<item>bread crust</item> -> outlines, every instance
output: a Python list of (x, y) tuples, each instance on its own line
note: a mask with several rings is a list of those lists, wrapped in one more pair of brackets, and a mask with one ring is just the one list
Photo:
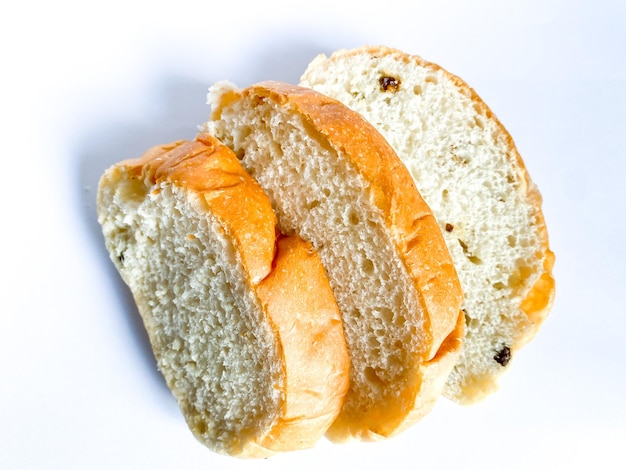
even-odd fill
[(296, 442), (298, 448), (310, 447), (334, 422), (349, 386), (349, 361), (340, 314), (321, 262), (312, 245), (296, 236), (278, 237), (277, 254), (272, 272), (257, 286), (257, 291), (279, 335), (285, 359), (286, 384), (284, 406), (281, 416), (274, 424), (270, 432), (257, 441), (262, 447), (276, 451), (293, 449)]
[(179, 141), (151, 148), (139, 159), (128, 160), (119, 164), (128, 167), (129, 171), (138, 177), (142, 174), (154, 187), (167, 182), (177, 185), (197, 194), (206, 206), (206, 210), (212, 213), (220, 219), (239, 252), (253, 283), (257, 283), (269, 274), (274, 256), (276, 237), (276, 216), (268, 205), (267, 197), (240, 165), (230, 149), (208, 134), (200, 134), (194, 141)]
[[(519, 308), (530, 321), (519, 332), (510, 347), (514, 353), (536, 336), (537, 332), (552, 308), (555, 295), (555, 281), (552, 273), (555, 257), (550, 248), (545, 219), (542, 210), (542, 197), (537, 187), (532, 181), (522, 158), (517, 149), (512, 137), (490, 108), (465, 81), (434, 63), (427, 61), (416, 55), (410, 55), (400, 50), (383, 46), (365, 46), (349, 50), (338, 50), (328, 59), (322, 55), (312, 61), (308, 68), (314, 68), (316, 61), (337, 60), (347, 57), (365, 54), (378, 58), (387, 56), (403, 63), (441, 73), (456, 86), (459, 91), (470, 99), (478, 113), (482, 114), (498, 128), (499, 138), (504, 139), (507, 149), (507, 156), (517, 169), (522, 183), (519, 190), (523, 194), (523, 198), (532, 209), (532, 216), (538, 229), (542, 247), (541, 264), (537, 267), (540, 271), (534, 284), (520, 301)], [(483, 398), (496, 388), (496, 382), (500, 373), (473, 378), (463, 390), (462, 396), (449, 396), (453, 399), (462, 403), (473, 403)], [(305, 82), (307, 71), (302, 77)]]
[(269, 99), (301, 115), (310, 126), (351, 162), (354, 167), (370, 185), (371, 202), (381, 213), (398, 254), (411, 279), (424, 312), (424, 344), (418, 360), (420, 364), (409, 383), (405, 384), (401, 397), (394, 403), (382, 404), (374, 409), (365, 410), (357, 416), (343, 412), (326, 435), (336, 442), (350, 439), (375, 440), (397, 433), (424, 416), (439, 396), (445, 379), (459, 355), (464, 335), (464, 319), (460, 307), (463, 296), (458, 277), (440, 230), (429, 208), (420, 196), (410, 175), (387, 142), (367, 121), (338, 102), (311, 90), (281, 82), (265, 81), (239, 91), (224, 92), (214, 104), (213, 119), (219, 119), (223, 108), (241, 97), (261, 100)]
[[(193, 141), (180, 141), (154, 147), (140, 158), (124, 161), (109, 169), (101, 181), (101, 189), (114, 183), (124, 173), (145, 182), (148, 191), (158, 191), (163, 184), (176, 185), (195, 195), (204, 212), (216, 217), (238, 251), (249, 277), (247, 281), (258, 297), (266, 318), (274, 333), (281, 358), (284, 380), (280, 410), (271, 425), (246, 442), (233, 442), (226, 453), (240, 457), (266, 457), (278, 452), (312, 447), (332, 423), (339, 412), (349, 385), (349, 360), (339, 311), (318, 255), (310, 245), (296, 236), (283, 237), (276, 230), (276, 217), (264, 192), (240, 165), (232, 151), (208, 134), (201, 134)], [(157, 335), (146, 302), (137, 302), (151, 341)], [(219, 451), (195, 424), (194, 417), (183, 410), (190, 429), (198, 439), (209, 447)], [(168, 379), (171, 388), (175, 391), (175, 384)], [(101, 201), (98, 208), (105, 209)]]

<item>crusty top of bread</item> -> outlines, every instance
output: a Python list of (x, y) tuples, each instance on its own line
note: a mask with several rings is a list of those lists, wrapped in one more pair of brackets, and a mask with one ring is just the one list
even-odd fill
[(127, 160), (111, 167), (101, 179), (98, 197), (99, 218), (111, 258), (134, 295), (158, 363), (193, 433), (200, 441), (217, 452), (244, 457), (263, 457), (276, 452), (310, 447), (324, 434), (340, 410), (348, 385), (349, 361), (338, 308), (319, 259), (311, 245), (296, 236), (283, 236), (276, 232), (276, 219), (267, 196), (239, 164), (232, 151), (210, 136), (201, 133), (196, 140), (153, 147), (141, 159)]
[(388, 140), (410, 171), (421, 193), (437, 218), (457, 268), (465, 293), (467, 332), (463, 354), (447, 383), (445, 394), (456, 401), (470, 403), (483, 397), (494, 389), (496, 381), (516, 351), (535, 334), (551, 307), (554, 295), (552, 271), (554, 256), (549, 247), (539, 191), (532, 182), (510, 135), (488, 107), (464, 81), (434, 64), (394, 49), (383, 47), (365, 47), (357, 49), (336, 51), (331, 57), (320, 56), (312, 60), (299, 83), (339, 100), (371, 122)]
[(211, 213), (222, 221), (241, 256), (253, 283), (257, 283), (268, 275), (275, 255), (276, 231), (276, 217), (268, 203), (267, 197), (245, 171), (229, 149), (209, 135), (199, 135), (197, 139), (190, 141), (179, 141), (169, 144), (156, 146), (148, 150), (141, 158), (122, 162), (116, 166), (126, 168), (130, 176), (156, 187), (163, 184), (172, 184), (183, 188), (190, 193), (195, 193), (203, 199)]
[(334, 100), (308, 89), (277, 82), (265, 82), (240, 90), (228, 83), (216, 84), (208, 94), (214, 113), (205, 127), (230, 146), (272, 199), (282, 231), (298, 233), (318, 249), (341, 309), (352, 362), (351, 384), (342, 413), (328, 434), (331, 439), (342, 440), (350, 438), (373, 439), (391, 435), (423, 416), (439, 395), (447, 374), (458, 356), (463, 334), (463, 322), (460, 307), (462, 295), (456, 272), (434, 217), (417, 190), (409, 173), (382, 136), (360, 116)]

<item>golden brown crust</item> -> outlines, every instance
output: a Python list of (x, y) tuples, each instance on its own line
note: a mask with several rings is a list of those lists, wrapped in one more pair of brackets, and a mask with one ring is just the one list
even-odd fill
[[(419, 333), (424, 339), (421, 352), (414, 351), (415, 370), (402, 386), (400, 395), (367, 410), (360, 410), (357, 415), (343, 411), (327, 435), (337, 442), (353, 438), (372, 440), (390, 436), (424, 416), (439, 396), (446, 378), (459, 355), (464, 331), (463, 315), (461, 311), (462, 292), (456, 271), (440, 230), (429, 208), (420, 196), (408, 171), (386, 141), (367, 121), (338, 102), (311, 90), (279, 82), (263, 82), (241, 91), (241, 96), (253, 99), (269, 99), (299, 114), (339, 152), (348, 159), (370, 185), (371, 201), (384, 216), (387, 228), (418, 294), (424, 316), (424, 330)], [(219, 115), (221, 107), (236, 99), (231, 92), (218, 103), (215, 113)]]
[(222, 221), (240, 252), (248, 272), (255, 283), (266, 277), (270, 271), (275, 247), (276, 216), (268, 205), (267, 196), (241, 166), (230, 149), (209, 135), (202, 134), (192, 141), (180, 141), (153, 147), (140, 158), (122, 162), (134, 176), (148, 179), (153, 185), (167, 181), (185, 188), (200, 195), (210, 211)]
[(285, 356), (286, 376), (285, 401), (282, 415), (269, 432), (258, 441), (260, 445), (276, 451), (292, 449), (296, 442), (300, 448), (311, 447), (318, 436), (324, 434), (337, 416), (338, 404), (342, 404), (349, 385), (349, 360), (345, 343), (340, 313), (319, 257), (313, 247), (296, 236), (279, 237), (277, 253), (274, 268), (268, 277), (261, 282), (257, 289), (260, 298), (266, 307), (270, 318), (276, 327)]
[(339, 311), (319, 257), (311, 246), (296, 236), (284, 237), (276, 233), (276, 219), (269, 200), (261, 188), (243, 169), (232, 151), (210, 135), (200, 134), (195, 141), (181, 141), (154, 147), (140, 158), (121, 162), (115, 167), (124, 169), (131, 177), (141, 179), (152, 191), (164, 182), (176, 185), (198, 195), (207, 212), (218, 218), (242, 256), (243, 263), (250, 275), (251, 286), (257, 294), (278, 341), (278, 348), (282, 355), (284, 382), (282, 406), (270, 427), (250, 441), (233, 445), (238, 457), (267, 457), (277, 452), (311, 447), (326, 431), (340, 411), (349, 383), (349, 360)]

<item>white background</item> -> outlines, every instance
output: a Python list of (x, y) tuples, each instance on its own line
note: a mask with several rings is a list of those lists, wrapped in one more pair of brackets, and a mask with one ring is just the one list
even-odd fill
[[(0, 7), (0, 76), (2, 245), (0, 303), (0, 469), (71, 469), (330, 468), (331, 463), (360, 469), (393, 467), (486, 469), (559, 468), (626, 468), (626, 355), (624, 298), (626, 250), (626, 157), (623, 150), (626, 133), (626, 2), (615, 0), (446, 1), (306, 2), (289, 1), (223, 2), (177, 0), (173, 2), (74, 2), (59, 0)], [(95, 215), (95, 189), (101, 172), (119, 159), (137, 156), (152, 145), (192, 136), (209, 113), (204, 99), (209, 84), (227, 78), (243, 86), (266, 78), (297, 82), (307, 63), (317, 54), (365, 44), (385, 44), (422, 56), (465, 78), (492, 108), (512, 134), (532, 176), (542, 191), (552, 246), (556, 254), (557, 299), (552, 313), (538, 336), (517, 357), (499, 392), (480, 404), (465, 409), (442, 399), (426, 419), (400, 436), (382, 443), (334, 445), (322, 440), (314, 449), (257, 461), (243, 461), (214, 454), (194, 440), (156, 368), (131, 297), (107, 257)]]

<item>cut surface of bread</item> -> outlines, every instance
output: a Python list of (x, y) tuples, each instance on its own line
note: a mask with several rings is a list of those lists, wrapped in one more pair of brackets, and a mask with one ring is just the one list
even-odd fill
[(334, 442), (352, 439), (375, 440), (397, 433), (425, 415), (438, 397), (461, 348), (464, 324), (461, 309), (462, 294), (455, 270), (439, 229), (428, 207), (421, 198), (409, 174), (382, 136), (360, 116), (339, 103), (311, 90), (278, 82), (264, 82), (242, 90), (222, 81), (208, 92), (213, 114), (205, 129), (232, 148), (244, 166), (266, 191), (273, 203), (281, 232), (298, 234), (318, 250), (341, 311), (351, 360), (350, 387), (341, 413), (327, 434)]
[(420, 192), (437, 219), (455, 263), (465, 295), (463, 307), (467, 324), (464, 348), (461, 358), (447, 381), (445, 395), (458, 402), (469, 403), (479, 400), (497, 388), (497, 380), (517, 351), (534, 336), (551, 308), (554, 295), (552, 271), (554, 256), (550, 249), (538, 190), (532, 182), (510, 135), (487, 106), (465, 82), (434, 64), (396, 50), (384, 47), (364, 47), (358, 49), (337, 51), (328, 58), (322, 55), (312, 61), (303, 75), (300, 84), (335, 98), (362, 115), (383, 134), (410, 171)]
[(232, 151), (210, 136), (201, 134), (194, 140), (153, 147), (142, 158), (123, 161), (110, 168), (101, 179), (98, 195), (98, 211), (109, 255), (134, 296), (148, 334), (159, 368), (177, 400), (188, 425), (197, 439), (216, 452), (243, 457), (263, 457), (277, 452), (311, 447), (326, 431), (341, 408), (348, 385), (349, 361), (338, 308), (319, 258), (313, 247), (296, 236), (285, 237), (276, 233), (276, 219), (267, 196), (241, 166)]

